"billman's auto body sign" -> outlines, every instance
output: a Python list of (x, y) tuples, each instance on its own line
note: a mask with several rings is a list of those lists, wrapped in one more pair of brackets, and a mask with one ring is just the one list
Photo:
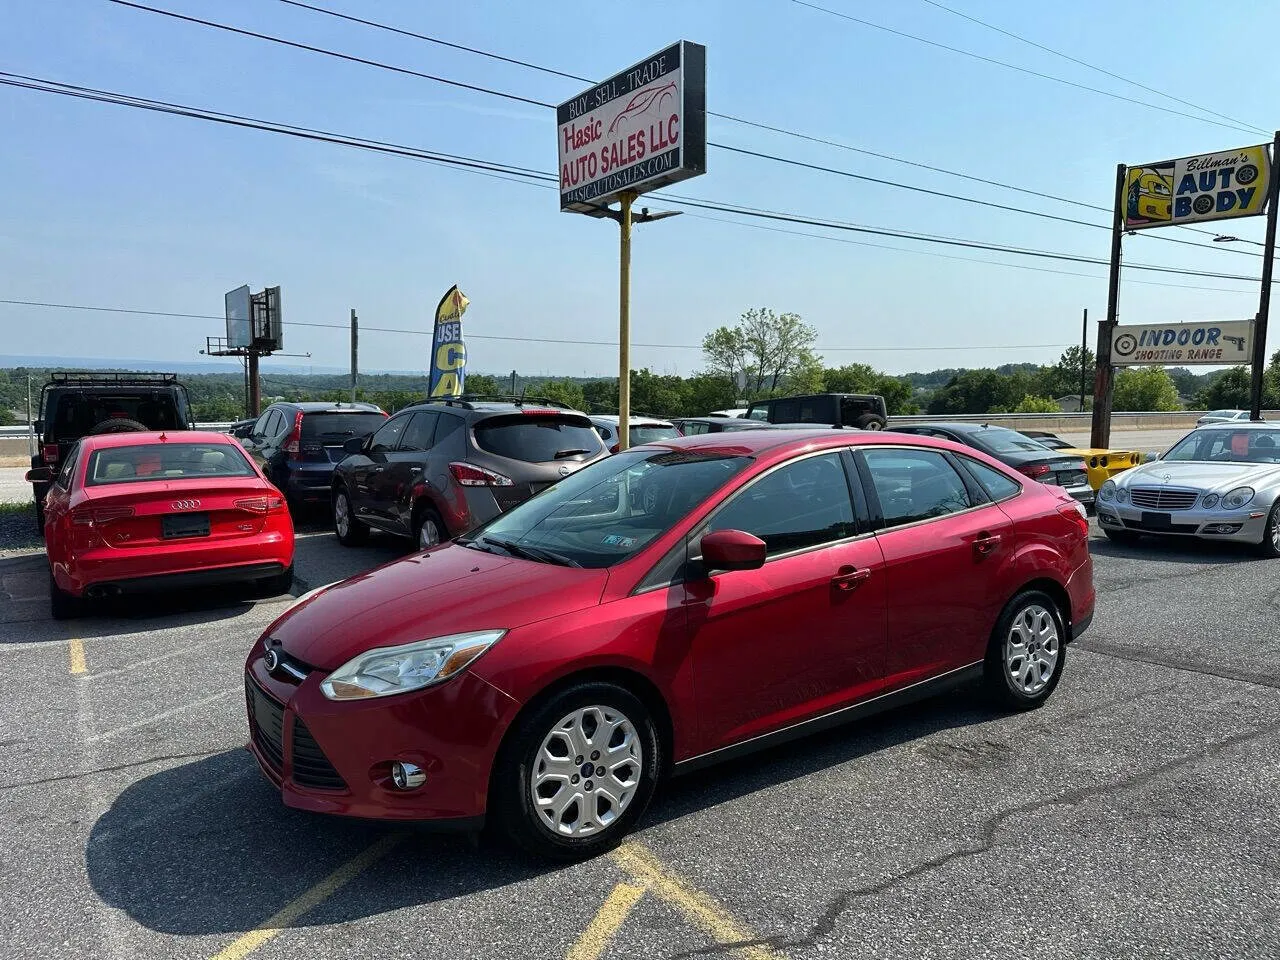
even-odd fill
[(561, 210), (591, 213), (597, 211), (628, 191), (643, 193), (705, 172), (705, 47), (682, 40), (561, 104), (557, 110)]
[(1195, 156), (1126, 168), (1126, 187), (1124, 201), (1124, 221), (1126, 231), (1202, 221), (1260, 215), (1265, 211), (1271, 171), (1270, 145), (1258, 145), (1211, 154)]

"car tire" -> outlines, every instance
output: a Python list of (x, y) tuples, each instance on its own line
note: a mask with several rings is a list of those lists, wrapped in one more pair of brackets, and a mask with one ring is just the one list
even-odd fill
[(439, 545), (448, 539), (448, 531), (439, 514), (433, 507), (424, 505), (419, 507), (415, 512), (412, 528), (413, 539), (416, 551), (423, 551)]
[(294, 580), (294, 568), (292, 564), (279, 574), (260, 580), (259, 583), (263, 592), (267, 596), (275, 596), (291, 592)]
[(1139, 534), (1126, 530), (1113, 530), (1104, 526), (1102, 529), (1104, 534), (1110, 542), (1120, 545), (1131, 545), (1136, 543), (1139, 539)]
[[(625, 688), (611, 683), (590, 681), (563, 691), (518, 720), (497, 758), (491, 782), (490, 811), (495, 826), (515, 845), (539, 859), (570, 861), (594, 857), (618, 845), (640, 818), (651, 801), (663, 759), (655, 721), (641, 700)], [(604, 776), (609, 789), (598, 789), (597, 777), (584, 775), (585, 764), (602, 761), (610, 751), (616, 754)], [(610, 739), (593, 742), (604, 723), (610, 724)], [(567, 799), (558, 804), (551, 803), (565, 791)], [(558, 759), (563, 761), (563, 775), (555, 770)], [(535, 801), (535, 794), (548, 802), (540, 807)]]
[(864, 414), (856, 418), (854, 425), (857, 429), (870, 430), (884, 430), (887, 426), (887, 421), (875, 414)]
[(51, 568), (49, 574), (50, 610), (53, 620), (61, 621), (76, 618), (83, 612), (83, 600), (61, 589), (57, 584)]
[(132, 432), (145, 432), (151, 429), (140, 422), (128, 419), (110, 419), (98, 423), (89, 431), (89, 435), (96, 435)]
[(1045, 702), (1057, 686), (1064, 669), (1068, 636), (1062, 615), (1055, 600), (1043, 591), (1027, 590), (1014, 597), (1001, 613), (990, 639), (984, 665), (984, 685), (991, 700), (1000, 707), (1017, 710), (1036, 709)]
[(355, 518), (349, 494), (343, 486), (335, 490), (333, 501), (334, 530), (339, 542), (344, 546), (350, 547), (362, 544), (368, 539), (369, 527)]
[(1262, 540), (1258, 547), (1258, 552), (1260, 556), (1271, 559), (1280, 558), (1280, 500), (1277, 500), (1272, 506), (1265, 526)]

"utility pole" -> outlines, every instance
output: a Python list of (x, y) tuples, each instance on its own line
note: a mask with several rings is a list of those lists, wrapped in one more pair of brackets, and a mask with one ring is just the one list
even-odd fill
[(1120, 281), (1126, 178), (1126, 166), (1120, 163), (1117, 167), (1113, 216), (1107, 311), (1106, 319), (1099, 325), (1091, 438), (1091, 447), (1104, 448), (1109, 447), (1114, 379), (1114, 368), (1111, 363), (1113, 334), (1118, 321), (1118, 298)]
[(249, 403), (248, 414), (253, 419), (259, 416), (261, 404), (261, 385), (259, 377), (259, 352), (251, 346), (247, 351), (247, 373), (249, 385)]
[(352, 403), (356, 403), (358, 382), (358, 319), (356, 311), (353, 307), (350, 312), (350, 398)]
[(1258, 421), (1262, 419), (1261, 412), (1266, 356), (1266, 345), (1270, 299), (1277, 231), (1277, 205), (1280, 201), (1280, 131), (1277, 131), (1273, 140), (1267, 218), (1259, 306), (1254, 328), (1253, 361), (1251, 374), (1251, 420)]
[(1083, 308), (1082, 335), (1080, 359), (1080, 408), (1082, 413), (1086, 408), (1086, 390), (1087, 368), (1086, 360), (1088, 333), (1088, 308)]
[(513, 370), (511, 373), (511, 377), (510, 396), (516, 396), (517, 375), (517, 371)]

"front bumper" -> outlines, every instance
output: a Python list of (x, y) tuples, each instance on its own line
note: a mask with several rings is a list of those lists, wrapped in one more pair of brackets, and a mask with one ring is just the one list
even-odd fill
[[(280, 669), (273, 675), (266, 670), (259, 641), (246, 664), (246, 688), (250, 733), (248, 747), (268, 780), (280, 790), (284, 805), (309, 811), (355, 817), (403, 821), (440, 821), (438, 825), (470, 828), (481, 822), (485, 812), (490, 773), (502, 736), (520, 705), (468, 670), (438, 686), (417, 692), (367, 701), (334, 702), (325, 697), (319, 687), (328, 671), (300, 667), (306, 678), (298, 681)], [(413, 762), (428, 773), (424, 785), (411, 790), (396, 790), (390, 778), (392, 761)]]
[[(1209, 540), (1246, 542), (1252, 544), (1262, 543), (1268, 512), (1255, 504), (1240, 510), (1198, 509), (1167, 511), (1149, 511), (1126, 504), (1100, 500), (1097, 505), (1097, 516), (1100, 526), (1105, 529), (1163, 536), (1193, 537)], [(1167, 526), (1163, 521), (1163, 517), (1170, 518)]]

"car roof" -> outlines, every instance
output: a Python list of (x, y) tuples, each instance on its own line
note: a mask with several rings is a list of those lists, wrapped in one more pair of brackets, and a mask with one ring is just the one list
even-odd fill
[(171, 443), (224, 443), (239, 446), (235, 439), (224, 433), (198, 430), (172, 430), (168, 431), (140, 431), (87, 435), (80, 440), (83, 449), (88, 450), (104, 449), (117, 447)]
[[(775, 429), (734, 431), (730, 435), (725, 433), (711, 433), (650, 442), (630, 448), (658, 447), (745, 456), (754, 456), (768, 452), (783, 455), (790, 452), (855, 446), (903, 445), (905, 436), (887, 431), (866, 431), (847, 429)], [(969, 452), (951, 441), (923, 436), (912, 436), (908, 442), (914, 445)]]
[(987, 429), (1012, 429), (1014, 428), (998, 424), (963, 422), (932, 421), (928, 422), (904, 424), (902, 428), (920, 428), (944, 430), (959, 433), (975, 433)]
[(1274, 422), (1262, 421), (1232, 421), (1204, 424), (1194, 428), (1198, 432), (1221, 430), (1234, 431), (1256, 429), (1265, 429), (1276, 430), (1280, 425)]
[[(640, 416), (631, 416), (628, 422), (629, 426), (673, 426), (672, 421), (654, 417)], [(621, 421), (618, 415), (590, 415), (590, 421), (616, 426)]]
[(527, 403), (495, 400), (460, 400), (453, 398), (447, 399), (430, 399), (416, 402), (398, 410), (397, 414), (412, 410), (431, 409), (441, 412), (449, 411), (463, 417), (469, 413), (480, 414), (542, 413), (579, 417), (587, 416), (583, 412), (566, 406), (556, 406), (540, 403), (531, 398)]
[(271, 406), (286, 406), (298, 409), (305, 413), (329, 412), (354, 413), (384, 413), (377, 405), (360, 402), (355, 403), (345, 402), (321, 401), (279, 401)]

